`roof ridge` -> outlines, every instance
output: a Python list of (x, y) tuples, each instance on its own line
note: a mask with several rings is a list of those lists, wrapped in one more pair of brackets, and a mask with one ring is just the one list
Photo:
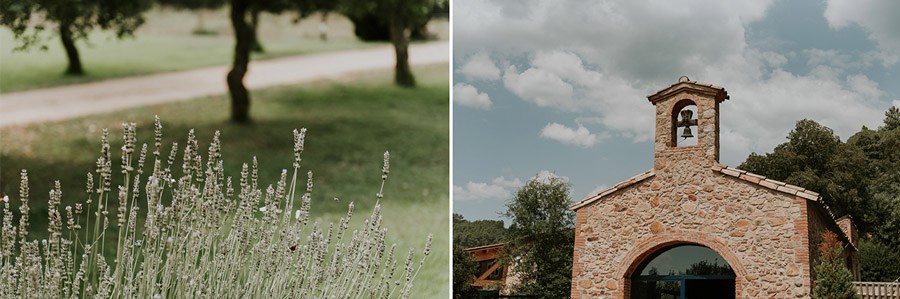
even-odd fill
[(569, 210), (575, 210), (596, 201), (605, 196), (614, 192), (625, 188), (638, 182), (642, 181), (647, 178), (651, 177), (655, 175), (653, 168), (644, 172), (631, 177), (611, 187), (606, 188), (601, 190), (595, 194), (589, 196), (585, 198), (580, 201), (570, 205)]
[(780, 181), (771, 179), (767, 177), (749, 172), (722, 164), (717, 163), (712, 167), (714, 171), (752, 183), (761, 186), (777, 191), (801, 197), (810, 200), (817, 201), (821, 201), (821, 197), (819, 193), (808, 190), (802, 187), (793, 185)]

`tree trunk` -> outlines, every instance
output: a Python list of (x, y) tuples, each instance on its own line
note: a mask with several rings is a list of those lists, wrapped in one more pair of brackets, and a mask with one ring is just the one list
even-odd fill
[(208, 31), (205, 26), (205, 18), (204, 14), (206, 13), (205, 9), (200, 8), (202, 9), (197, 9), (195, 12), (198, 21), (197, 26), (192, 33), (195, 35), (202, 35), (207, 33)]
[(416, 85), (415, 80), (410, 68), (408, 54), (409, 38), (406, 33), (406, 28), (399, 22), (395, 20), (391, 20), (390, 25), (390, 38), (395, 50), (396, 61), (395, 70), (395, 84), (404, 87), (413, 87)]
[(231, 11), (230, 15), (234, 31), (236, 41), (232, 68), (227, 75), (227, 81), (232, 103), (232, 108), (231, 121), (239, 123), (246, 123), (250, 121), (249, 114), (250, 101), (248, 91), (244, 85), (243, 80), (248, 68), (250, 52), (253, 41), (253, 30), (246, 20), (246, 15), (250, 1), (244, 0), (231, 0)]
[(74, 41), (70, 26), (66, 23), (62, 23), (60, 26), (60, 37), (68, 59), (68, 66), (65, 72), (66, 75), (72, 75), (79, 76), (84, 74), (79, 54)]
[(260, 13), (260, 9), (251, 9), (251, 20), (253, 36), (252, 47), (252, 51), (256, 53), (264, 53), (265, 49), (259, 41), (258, 34), (258, 29)]

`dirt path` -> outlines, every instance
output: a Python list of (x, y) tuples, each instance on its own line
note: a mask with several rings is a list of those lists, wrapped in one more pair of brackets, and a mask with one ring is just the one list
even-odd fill
[[(183, 71), (100, 81), (91, 83), (25, 91), (0, 95), (0, 127), (64, 119), (127, 108), (189, 99), (204, 96), (227, 93), (225, 81), (228, 65)], [(387, 46), (370, 49), (297, 56), (252, 62), (244, 81), (249, 89), (335, 78), (357, 72), (392, 68), (395, 62), (393, 47)], [(421, 65), (449, 62), (449, 42), (443, 41), (414, 45), (410, 49), (410, 64)]]

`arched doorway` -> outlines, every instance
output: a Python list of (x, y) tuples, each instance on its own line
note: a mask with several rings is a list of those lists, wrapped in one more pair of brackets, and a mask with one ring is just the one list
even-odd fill
[(631, 298), (638, 299), (658, 299), (735, 298), (735, 272), (724, 258), (710, 248), (698, 245), (678, 245), (663, 248), (649, 256), (633, 273), (631, 277)]

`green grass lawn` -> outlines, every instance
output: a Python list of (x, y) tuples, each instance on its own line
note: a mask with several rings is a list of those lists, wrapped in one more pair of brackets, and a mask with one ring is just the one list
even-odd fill
[(413, 298), (448, 298), (449, 238), (449, 98), (447, 65), (414, 68), (421, 87), (413, 89), (398, 88), (390, 84), (391, 72), (361, 74), (341, 81), (323, 81), (301, 85), (278, 87), (252, 91), (251, 113), (254, 123), (245, 126), (228, 123), (229, 101), (224, 95), (108, 113), (64, 121), (0, 129), (0, 191), (11, 195), (13, 210), (17, 207), (19, 170), (26, 168), (30, 174), (32, 237), (40, 238), (46, 235), (47, 199), (53, 180), (61, 180), (63, 193), (63, 206), (84, 200), (86, 173), (95, 170), (94, 162), (100, 150), (99, 141), (102, 127), (110, 129), (114, 160), (118, 160), (122, 139), (120, 125), (124, 120), (138, 123), (138, 143), (153, 143), (153, 115), (159, 115), (164, 123), (164, 156), (174, 140), (183, 146), (188, 129), (194, 128), (204, 153), (215, 130), (221, 130), (226, 173), (238, 178), (241, 163), (248, 162), (256, 155), (259, 161), (261, 186), (275, 183), (282, 169), (289, 169), (293, 160), (293, 142), (291, 132), (294, 128), (308, 127), (307, 139), (301, 171), (314, 171), (312, 216), (324, 222), (337, 221), (352, 200), (356, 206), (356, 226), (371, 211), (381, 180), (382, 152), (391, 151), (391, 172), (385, 187), (383, 206), (389, 238), (396, 241), (401, 253), (411, 246), (420, 251), (429, 232), (435, 235), (432, 255), (417, 279)]
[[(0, 93), (69, 84), (81, 83), (119, 77), (189, 69), (206, 66), (231, 64), (234, 43), (226, 9), (204, 13), (205, 29), (219, 33), (215, 35), (195, 35), (191, 33), (199, 21), (196, 13), (156, 8), (146, 15), (146, 22), (135, 34), (134, 38), (117, 39), (109, 32), (93, 32), (88, 39), (77, 42), (86, 76), (63, 76), (67, 61), (57, 34), (45, 33), (47, 52), (36, 48), (25, 51), (12, 51), (18, 44), (7, 27), (0, 27)], [(321, 16), (315, 15), (294, 24), (292, 14), (274, 15), (264, 13), (260, 19), (260, 40), (267, 52), (253, 55), (253, 59), (264, 59), (292, 55), (380, 46), (389, 43), (363, 43), (353, 35), (353, 24), (338, 14), (330, 14), (327, 21), (329, 33), (327, 42), (320, 40), (318, 34)], [(440, 38), (446, 38), (448, 29), (447, 20), (436, 20), (432, 26)]]

